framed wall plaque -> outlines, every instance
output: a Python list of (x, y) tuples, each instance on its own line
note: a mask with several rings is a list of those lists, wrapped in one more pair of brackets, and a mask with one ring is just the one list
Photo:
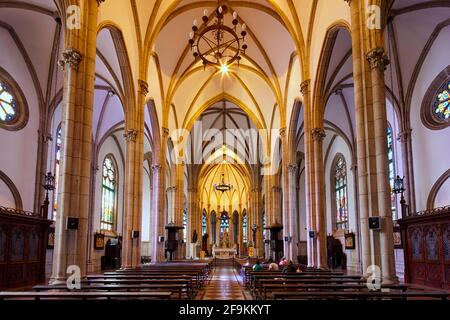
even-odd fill
[(355, 235), (352, 231), (352, 233), (346, 233), (345, 236), (345, 249), (355, 249)]
[(96, 233), (94, 236), (94, 246), (95, 250), (100, 250), (104, 249), (105, 245), (105, 236), (104, 234)]

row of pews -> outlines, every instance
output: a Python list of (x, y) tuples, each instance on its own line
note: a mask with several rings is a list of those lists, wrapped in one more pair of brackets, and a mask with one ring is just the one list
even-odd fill
[(117, 270), (94, 275), (89, 275), (80, 281), (80, 289), (70, 289), (67, 284), (37, 285), (33, 287), (33, 291), (25, 292), (0, 292), (0, 300), (11, 300), (21, 299), (46, 300), (50, 299), (54, 300), (79, 299), (83, 300), (94, 299), (104, 299), (125, 300), (130, 299), (149, 300), (194, 299), (199, 291), (204, 285), (211, 273), (213, 263), (209, 261), (189, 262), (180, 261), (178, 262), (163, 263), (152, 265), (146, 265), (138, 268)]
[(302, 268), (303, 272), (288, 273), (284, 273), (280, 271), (268, 271), (266, 265), (262, 271), (252, 271), (252, 265), (241, 265), (241, 273), (245, 285), (252, 295), (255, 300), (268, 300), (272, 299), (277, 300), (386, 300), (429, 299), (436, 299), (447, 300), (449, 296), (448, 292), (436, 290), (421, 290), (406, 284), (400, 284), (382, 285), (376, 290), (372, 290), (373, 286), (368, 286), (367, 281), (360, 275), (349, 275), (342, 272), (309, 268)]

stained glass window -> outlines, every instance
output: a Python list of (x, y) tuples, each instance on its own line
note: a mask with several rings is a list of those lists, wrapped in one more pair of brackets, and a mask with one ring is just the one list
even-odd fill
[(187, 241), (187, 208), (185, 207), (183, 211), (183, 225), (184, 229), (182, 230), (184, 230), (183, 235), (184, 233), (184, 241)]
[(117, 184), (117, 171), (115, 167), (114, 162), (111, 156), (107, 156), (104, 161), (102, 175), (103, 175), (102, 184), (102, 201), (101, 224), (101, 230), (113, 230), (114, 225), (115, 211), (116, 206)]
[(434, 103), (434, 112), (435, 116), (441, 120), (446, 121), (450, 120), (450, 81), (446, 81), (438, 91), (438, 93)]
[(247, 243), (247, 214), (245, 209), (244, 208), (243, 215), (242, 229), (243, 235), (243, 243)]
[(263, 235), (263, 240), (267, 239), (266, 238), (266, 229), (265, 231), (266, 225), (266, 217), (265, 208), (263, 208), (262, 215), (262, 220), (263, 228), (264, 232), (262, 233)]
[(207, 229), (207, 225), (206, 212), (204, 208), (202, 215), (202, 237), (205, 233), (206, 235)]
[(230, 229), (229, 223), (229, 219), (228, 212), (224, 211), (225, 212), (222, 212), (220, 219), (220, 233), (229, 232), (229, 227)]
[(4, 82), (0, 81), (0, 122), (10, 123), (14, 121), (17, 117), (17, 105), (15, 100), (13, 96), (10, 92), (8, 85)]
[(347, 191), (347, 172), (345, 159), (341, 155), (337, 160), (334, 168), (335, 186), (336, 215), (336, 228), (337, 230), (341, 229), (346, 230), (348, 229), (348, 214)]
[(395, 176), (394, 151), (393, 138), (393, 132), (392, 128), (388, 123), (387, 130), (387, 135), (388, 153), (389, 175), (390, 190), (391, 196), (391, 200), (392, 214), (393, 220), (397, 220), (398, 219), (397, 214), (397, 203), (396, 194), (393, 192)]
[(53, 203), (52, 220), (56, 220), (57, 205), (58, 197), (58, 191), (59, 175), (60, 165), (61, 155), (62, 133), (61, 125), (60, 125), (57, 130), (56, 135), (55, 156), (55, 186), (53, 198)]

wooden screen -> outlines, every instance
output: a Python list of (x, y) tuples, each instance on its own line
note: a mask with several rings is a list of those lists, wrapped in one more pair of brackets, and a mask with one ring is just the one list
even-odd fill
[(0, 207), (0, 290), (14, 288), (18, 288), (35, 284), (45, 281), (45, 256), (48, 238), (48, 228), (51, 222), (45, 219), (40, 218), (31, 213)]
[(404, 250), (405, 260), (405, 281), (412, 283), (424, 285), (432, 287), (450, 289), (450, 207), (447, 207), (419, 213), (409, 217), (399, 220), (401, 226), (403, 243), (405, 244)]

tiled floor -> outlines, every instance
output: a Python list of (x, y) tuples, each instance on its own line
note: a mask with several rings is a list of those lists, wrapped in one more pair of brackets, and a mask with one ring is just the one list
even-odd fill
[(211, 278), (208, 283), (205, 287), (204, 291), (199, 295), (199, 299), (204, 300), (246, 300), (246, 293), (241, 285), (240, 277), (236, 273), (233, 267), (229, 266), (217, 266), (214, 270)]

